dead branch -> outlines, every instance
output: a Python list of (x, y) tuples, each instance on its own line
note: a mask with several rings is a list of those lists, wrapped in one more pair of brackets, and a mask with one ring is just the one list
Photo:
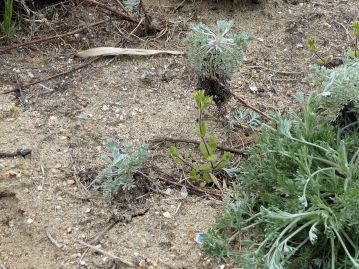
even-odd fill
[(89, 243), (92, 244), (97, 244), (107, 232), (111, 230), (114, 226), (121, 222), (125, 223), (129, 223), (135, 217), (142, 216), (146, 214), (148, 212), (149, 208), (147, 207), (136, 211), (129, 215), (118, 216), (114, 216), (110, 219), (112, 220), (110, 224), (103, 230), (94, 237)]
[(157, 167), (152, 167), (155, 171), (164, 175), (166, 175), (166, 177), (158, 176), (160, 175), (156, 174), (156, 177), (162, 181), (163, 181), (168, 184), (180, 187), (185, 187), (190, 191), (197, 194), (204, 195), (202, 194), (213, 196), (221, 200), (223, 199), (223, 195), (220, 193), (214, 190), (202, 188), (196, 186), (191, 184), (182, 184), (178, 182), (172, 180), (168, 178), (167, 179), (167, 174), (165, 173)]
[(64, 245), (57, 242), (52, 236), (49, 231), (46, 231), (46, 234), (51, 243), (55, 245), (57, 248), (62, 249), (64, 248)]
[[(200, 141), (187, 139), (183, 139), (167, 137), (158, 137), (160, 138), (156, 138), (149, 141), (149, 143), (153, 144), (157, 143), (170, 142), (178, 143), (180, 142), (199, 145), (202, 143)], [(240, 150), (220, 145), (216, 147), (221, 150), (231, 152), (237, 154), (246, 155), (246, 153), (244, 150)]]
[(223, 87), (226, 91), (238, 101), (246, 107), (256, 112), (261, 115), (265, 118), (267, 119), (271, 119), (271, 117), (265, 113), (256, 108), (249, 104), (241, 97), (240, 97), (231, 91), (231, 89), (226, 85), (220, 81), (215, 77), (212, 77), (210, 78), (218, 82), (219, 85)]
[(0, 259), (0, 268), (3, 269), (8, 269), (2, 261)]
[(85, 26), (76, 30), (69, 32), (53, 36), (37, 39), (26, 42), (20, 44), (16, 44), (0, 49), (0, 53), (2, 53), (18, 48), (35, 44), (40, 43), (48, 42), (57, 39), (62, 38), (68, 36), (70, 36), (83, 31), (91, 27), (99, 25), (104, 23), (108, 20), (102, 20)]
[[(85, 2), (96, 5), (101, 8), (111, 12), (117, 16), (121, 19), (137, 24), (139, 23), (141, 19), (137, 17), (130, 15), (132, 14), (122, 12), (103, 3), (101, 3), (95, 0), (82, 0)], [(157, 32), (161, 32), (163, 29), (163, 28), (157, 25), (152, 23), (149, 26), (147, 20), (146, 18), (146, 20), (141, 22), (141, 24), (144, 28), (146, 30), (153, 30)]]
[(21, 156), (25, 158), (26, 156), (31, 154), (32, 150), (30, 149), (19, 149), (15, 152), (0, 152), (0, 158), (7, 158), (12, 157)]
[(93, 250), (109, 257), (115, 260), (120, 261), (120, 262), (129, 266), (134, 267), (134, 264), (128, 261), (113, 254), (103, 250), (100, 248), (89, 244), (80, 240), (77, 240), (77, 242), (84, 246), (89, 248)]
[[(99, 57), (96, 57), (92, 59), (72, 69), (58, 73), (36, 81), (23, 84), (22, 87), (28, 87), (34, 85), (51, 80), (68, 74), (76, 71), (84, 67), (85, 67), (99, 59)], [(5, 92), (0, 93), (2, 94), (7, 94), (18, 91), (15, 88), (14, 90), (10, 90)]]

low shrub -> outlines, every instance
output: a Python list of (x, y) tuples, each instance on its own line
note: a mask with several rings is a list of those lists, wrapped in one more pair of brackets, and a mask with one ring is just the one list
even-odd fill
[[(228, 206), (223, 216), (209, 234), (203, 245), (205, 251), (220, 261), (230, 257), (240, 264), (244, 269), (259, 268), (277, 269), (318, 268), (334, 269), (343, 268), (359, 268), (359, 139), (358, 102), (358, 62), (350, 60), (342, 66), (332, 70), (317, 68), (311, 80), (321, 85), (322, 91), (318, 94), (312, 94), (307, 101), (303, 103), (301, 112), (275, 118), (272, 125), (264, 128), (256, 146), (251, 149), (249, 159), (241, 165), (238, 178), (240, 182), (233, 190), (232, 202)], [(344, 123), (338, 125), (331, 115), (339, 114), (348, 120)], [(342, 105), (348, 103), (349, 98), (352, 109), (344, 111)]]

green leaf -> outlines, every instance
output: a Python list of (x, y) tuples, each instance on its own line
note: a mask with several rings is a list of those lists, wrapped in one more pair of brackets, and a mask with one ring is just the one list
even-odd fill
[(310, 52), (315, 54), (317, 51), (316, 40), (314, 39), (309, 39), (308, 42), (309, 50)]
[(229, 152), (225, 151), (223, 154), (222, 158), (224, 159), (222, 160), (230, 161), (233, 157), (235, 155)]
[(201, 138), (205, 138), (207, 130), (207, 126), (206, 122), (202, 121), (200, 123), (200, 134)]
[(216, 162), (218, 159), (218, 155), (216, 154), (212, 154), (208, 156), (207, 160), (211, 162)]
[(210, 163), (204, 163), (206, 164), (202, 164), (198, 165), (198, 169), (199, 171), (204, 173), (208, 173), (212, 172), (212, 167)]
[(215, 138), (213, 137), (211, 137), (208, 142), (209, 149), (210, 147), (213, 153), (214, 152), (215, 152), (217, 148), (217, 142)]
[(203, 158), (206, 159), (207, 159), (209, 155), (207, 150), (204, 144), (202, 142), (199, 146), (200, 152)]
[(177, 148), (173, 146), (171, 147), (170, 148), (170, 152), (171, 156), (175, 157), (179, 157), (179, 153)]
[(354, 22), (352, 25), (354, 32), (355, 37), (358, 38), (359, 38), (359, 22)]
[(189, 178), (190, 180), (195, 182), (196, 181), (198, 180), (198, 176), (197, 172), (198, 174), (197, 170), (193, 169), (192, 169), (189, 174)]

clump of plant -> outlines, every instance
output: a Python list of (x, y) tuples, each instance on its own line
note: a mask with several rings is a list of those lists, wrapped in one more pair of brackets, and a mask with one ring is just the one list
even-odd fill
[[(288, 119), (279, 117), (275, 120), (276, 128), (268, 127), (259, 140), (258, 145), (251, 150), (251, 157), (241, 168), (241, 186), (236, 187), (242, 194), (242, 199), (231, 204), (225, 214), (204, 244), (204, 249), (219, 259), (230, 257), (234, 258), (245, 268), (332, 268), (358, 268), (359, 264), (359, 195), (359, 135), (347, 135), (340, 139), (338, 134), (342, 131), (328, 123), (323, 124), (311, 100), (304, 108), (303, 114)], [(234, 251), (239, 243), (245, 251), (241, 252)], [(246, 237), (241, 241), (241, 236)]]
[(9, 111), (9, 115), (14, 118), (18, 117), (20, 113), (18, 109), (14, 106), (10, 108)]
[[(319, 59), (319, 64), (327, 67), (328, 68), (332, 68), (340, 65), (344, 62), (339, 58), (330, 60), (330, 59), (323, 57), (319, 54), (316, 40), (314, 39), (309, 39), (307, 43), (308, 45), (309, 51)], [(358, 46), (359, 34), (359, 22), (354, 22), (352, 25), (354, 37), (355, 39), (354, 47), (354, 51), (349, 50), (346, 54), (347, 57), (355, 58), (359, 58)]]
[(136, 184), (134, 176), (141, 168), (144, 162), (148, 160), (148, 145), (146, 144), (140, 147), (135, 151), (130, 144), (125, 145), (123, 150), (121, 150), (119, 145), (116, 141), (112, 140), (108, 140), (106, 144), (107, 148), (111, 150), (112, 156), (103, 155), (101, 159), (107, 163), (107, 167), (100, 172), (96, 178), (97, 181), (101, 183), (102, 190), (105, 195), (111, 197), (115, 196), (120, 190), (129, 190), (137, 186)]
[[(313, 84), (323, 89), (321, 93), (318, 97), (318, 108), (321, 112), (321, 116), (327, 121), (336, 122), (339, 126), (343, 127), (359, 119), (359, 61), (353, 58), (344, 59), (344, 64), (332, 70), (322, 67), (316, 66), (312, 67), (312, 75), (307, 79)], [(347, 112), (343, 114), (346, 110)]]
[(204, 95), (204, 91), (198, 91), (195, 95), (196, 105), (199, 114), (198, 119), (198, 136), (200, 137), (201, 141), (199, 148), (202, 160), (195, 162), (192, 161), (187, 157), (181, 155), (176, 147), (171, 147), (170, 150), (171, 155), (175, 158), (182, 164), (186, 166), (190, 169), (188, 176), (193, 182), (204, 186), (213, 183), (217, 176), (224, 168), (228, 167), (233, 156), (233, 154), (229, 152), (220, 153), (217, 147), (217, 140), (213, 137), (207, 138), (207, 123), (204, 121), (203, 116), (204, 111), (212, 104), (212, 97)]
[(193, 26), (187, 37), (187, 42), (190, 46), (188, 55), (190, 63), (192, 67), (198, 75), (198, 88), (204, 90), (206, 95), (212, 96), (217, 105), (221, 105), (225, 103), (230, 96), (226, 87), (231, 76), (237, 67), (243, 61), (248, 42), (254, 38), (246, 34), (239, 35), (229, 33), (234, 22), (230, 21), (218, 21), (215, 29), (213, 30), (201, 23)]
[[(250, 150), (250, 158), (240, 166), (239, 183), (232, 191), (237, 196), (228, 206), (223, 216), (204, 242), (204, 251), (222, 261), (227, 258), (231, 258), (238, 262), (245, 269), (255, 269), (264, 268), (273, 269), (322, 268), (330, 269), (349, 268), (359, 268), (359, 130), (359, 120), (349, 123), (356, 128), (354, 132), (346, 132), (347, 126), (334, 125), (322, 115), (323, 93), (310, 95), (308, 102), (304, 102), (301, 113), (293, 113), (288, 116), (277, 116), (271, 126), (266, 125), (259, 138), (257, 145)], [(334, 75), (322, 80), (323, 87), (328, 86), (327, 90)], [(332, 85), (341, 85), (343, 80), (353, 79), (338, 76), (338, 81)]]
[(0, 23), (0, 33), (6, 37), (7, 39), (11, 37), (15, 34), (16, 30), (16, 28), (13, 24), (12, 22), (13, 8), (13, 0), (4, 0), (4, 10), (3, 19)]
[(124, 0), (123, 2), (125, 6), (128, 11), (133, 12), (137, 9), (138, 9), (140, 2), (140, 0)]
[(309, 51), (319, 59), (319, 64), (322, 65), (327, 65), (327, 67), (331, 67), (328, 64), (328, 59), (325, 59), (319, 54), (316, 40), (314, 39), (309, 39), (307, 43), (308, 43)]
[(359, 22), (354, 22), (352, 25), (354, 36), (355, 37), (354, 52), (350, 52), (350, 55), (354, 56), (354, 58), (359, 58), (358, 46), (359, 34)]

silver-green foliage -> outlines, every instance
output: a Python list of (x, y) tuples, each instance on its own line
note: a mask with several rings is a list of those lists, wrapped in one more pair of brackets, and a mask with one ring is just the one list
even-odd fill
[(192, 66), (199, 75), (209, 77), (229, 78), (230, 76), (235, 70), (239, 63), (243, 60), (245, 51), (249, 41), (253, 39), (250, 35), (244, 34), (239, 35), (229, 33), (234, 22), (230, 21), (218, 21), (215, 29), (213, 30), (201, 23), (194, 25), (187, 37), (187, 42), (190, 46), (189, 51), (189, 59)]
[(128, 11), (133, 12), (137, 9), (140, 2), (140, 0), (124, 0), (123, 2), (125, 6)]
[[(304, 106), (302, 112), (288, 117), (277, 117), (274, 121), (276, 128), (267, 125), (260, 137), (256, 146), (250, 150), (251, 156), (241, 167), (240, 184), (236, 188), (237, 193), (241, 193), (241, 198), (230, 204), (225, 213), (204, 243), (204, 250), (220, 260), (230, 257), (238, 261), (244, 269), (278, 269), (317, 268), (335, 269), (344, 268), (359, 268), (359, 137), (357, 133), (343, 134), (341, 129), (322, 119), (317, 108), (320, 97), (314, 93)], [(245, 251), (237, 252), (239, 244)]]
[(119, 145), (116, 141), (112, 140), (108, 140), (106, 144), (107, 148), (111, 150), (112, 155), (111, 157), (106, 155), (101, 158), (107, 163), (107, 167), (98, 174), (97, 179), (102, 185), (102, 189), (104, 194), (108, 196), (112, 197), (118, 193), (122, 187), (123, 190), (130, 190), (136, 186), (134, 178), (134, 174), (140, 169), (144, 162), (148, 160), (148, 145), (146, 144), (143, 145), (135, 151), (133, 150), (131, 145), (125, 145), (124, 149), (125, 150), (121, 151)]
[(356, 110), (359, 116), (359, 60), (350, 58), (345, 60), (344, 64), (334, 69), (329, 69), (319, 66), (312, 67), (312, 74), (309, 80), (316, 85), (319, 85), (322, 90), (320, 97), (319, 105), (323, 115), (329, 120), (333, 120), (342, 106), (351, 100), (356, 104)]

